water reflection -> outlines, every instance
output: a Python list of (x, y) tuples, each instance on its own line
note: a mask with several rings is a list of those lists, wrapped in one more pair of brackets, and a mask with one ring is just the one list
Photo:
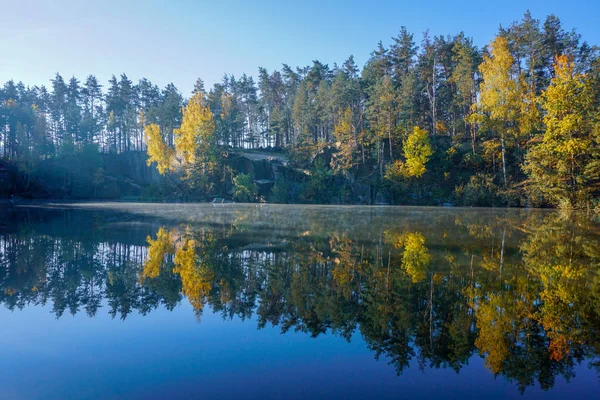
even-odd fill
[(376, 357), (386, 357), (400, 375), (416, 359), (420, 367), (450, 368), (459, 373), (472, 357), (480, 354), (490, 372), (510, 380), (522, 390), (534, 384), (549, 390), (559, 375), (570, 381), (576, 365), (586, 363), (600, 372), (600, 234), (598, 225), (582, 217), (561, 218), (559, 214), (521, 211), (501, 212), (460, 210), (233, 206), (218, 208), (210, 206), (176, 206), (169, 212), (150, 206), (116, 206), (107, 210), (90, 206), (75, 208), (23, 208), (2, 214), (5, 225), (0, 228), (0, 302), (10, 310), (49, 304), (56, 317), (83, 312), (91, 317), (107, 310), (113, 317), (124, 319), (134, 311), (144, 315), (161, 306), (170, 310), (184, 300), (191, 304), (199, 321), (207, 307), (227, 318), (257, 316), (259, 328), (272, 324), (285, 332), (293, 329), (314, 337), (331, 332), (348, 340), (360, 334)]

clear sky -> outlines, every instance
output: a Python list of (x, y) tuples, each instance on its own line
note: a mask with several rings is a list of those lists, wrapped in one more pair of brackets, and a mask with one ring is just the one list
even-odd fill
[(172, 81), (187, 97), (197, 77), (203, 78), (208, 86), (221, 79), (224, 73), (255, 75), (259, 65), (271, 70), (278, 69), (284, 63), (294, 66), (309, 65), (314, 58), (331, 65), (335, 62), (341, 64), (351, 53), (361, 68), (380, 39), (386, 46), (404, 24), (419, 43), (426, 28), (433, 35), (453, 35), (461, 31), (474, 38), (476, 44), (483, 46), (493, 37), (500, 25), (505, 26), (519, 19), (528, 8), (534, 17), (542, 20), (550, 13), (556, 14), (568, 30), (575, 28), (591, 44), (600, 44), (600, 0), (551, 0), (537, 1), (515, 0), (491, 1), (461, 0), (429, 1), (373, 0), (369, 1), (337, 0), (222, 0), (120, 1), (50, 0), (0, 0), (0, 85), (9, 79), (20, 80), (27, 85), (49, 84), (49, 80), (59, 71), (66, 80), (74, 75), (81, 80), (93, 73), (105, 84), (112, 74), (126, 73), (134, 82), (144, 76), (161, 87)]

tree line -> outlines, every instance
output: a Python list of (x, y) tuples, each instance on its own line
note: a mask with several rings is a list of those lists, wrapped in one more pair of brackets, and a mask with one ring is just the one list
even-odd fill
[[(110, 80), (105, 94), (96, 78), (90, 75), (83, 84), (73, 77), (67, 84), (59, 74), (51, 81), (51, 89), (7, 81), (0, 93), (0, 140), (4, 159), (37, 161), (92, 146), (101, 152), (148, 151), (149, 162), (156, 162), (161, 173), (177, 172), (200, 191), (218, 193), (226, 177), (224, 155), (228, 150), (272, 147), (288, 151), (294, 167), (313, 170), (305, 180), (310, 182), (324, 167), (327, 179), (334, 183), (336, 177), (371, 185), (396, 202), (432, 202), (444, 199), (467, 205), (555, 205), (569, 208), (595, 206), (600, 192), (600, 60), (597, 46), (591, 46), (574, 31), (566, 31), (557, 17), (551, 14), (542, 22), (527, 12), (521, 20), (502, 28), (488, 46), (479, 49), (463, 32), (453, 36), (431, 36), (427, 31), (420, 42), (403, 26), (388, 46), (380, 41), (361, 71), (352, 56), (340, 65), (330, 66), (316, 60), (309, 66), (269, 71), (259, 67), (257, 81), (245, 74), (238, 78), (228, 75), (207, 91), (201, 79), (196, 82), (191, 98), (187, 101), (172, 83), (161, 90), (145, 78), (134, 84), (124, 75)], [(315, 156), (326, 150), (332, 154), (325, 166), (314, 165)]]

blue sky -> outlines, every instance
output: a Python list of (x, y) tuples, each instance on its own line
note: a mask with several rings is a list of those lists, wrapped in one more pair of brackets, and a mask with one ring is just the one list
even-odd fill
[(172, 81), (187, 97), (197, 77), (203, 78), (208, 86), (220, 80), (224, 73), (255, 75), (259, 65), (271, 70), (286, 63), (292, 66), (307, 65), (316, 58), (327, 64), (342, 63), (351, 53), (361, 68), (380, 39), (387, 45), (403, 24), (413, 33), (418, 43), (427, 28), (432, 35), (453, 35), (461, 31), (474, 38), (476, 44), (483, 46), (492, 38), (501, 24), (505, 26), (520, 18), (528, 8), (536, 18), (543, 20), (550, 13), (557, 14), (566, 29), (576, 28), (590, 44), (600, 44), (600, 31), (597, 17), (600, 13), (600, 1), (524, 1), (507, 0), (503, 1), (448, 0), (444, 1), (356, 1), (220, 0), (204, 1), (182, 0), (160, 1), (108, 0), (102, 1), (0, 0), (0, 85), (9, 79), (20, 80), (29, 85), (47, 84), (57, 71), (66, 79), (74, 75), (82, 81), (89, 74), (94, 74), (105, 84), (112, 74), (125, 73), (135, 81), (144, 76), (162, 87)]

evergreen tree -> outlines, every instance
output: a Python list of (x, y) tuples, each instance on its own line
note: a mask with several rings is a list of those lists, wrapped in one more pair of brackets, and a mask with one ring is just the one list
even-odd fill
[(476, 101), (478, 81), (477, 78), (477, 67), (479, 64), (479, 55), (477, 50), (473, 45), (471, 40), (460, 34), (457, 38), (452, 49), (454, 66), (449, 82), (453, 87), (454, 95), (450, 107), (454, 121), (451, 128), (454, 133), (460, 137), (470, 137), (472, 154), (476, 155), (476, 127), (471, 119), (472, 113), (472, 106)]
[(81, 110), (80, 106), (81, 102), (81, 90), (79, 82), (75, 77), (72, 77), (67, 88), (66, 101), (65, 116), (64, 114), (66, 134), (65, 140), (73, 144), (79, 143), (81, 140), (80, 134), (81, 116)]
[(94, 75), (89, 75), (81, 91), (83, 107), (83, 111), (82, 124), (81, 122), (83, 140), (87, 143), (93, 143), (97, 141), (102, 130), (103, 118), (103, 110), (102, 99), (103, 101), (102, 86)]

